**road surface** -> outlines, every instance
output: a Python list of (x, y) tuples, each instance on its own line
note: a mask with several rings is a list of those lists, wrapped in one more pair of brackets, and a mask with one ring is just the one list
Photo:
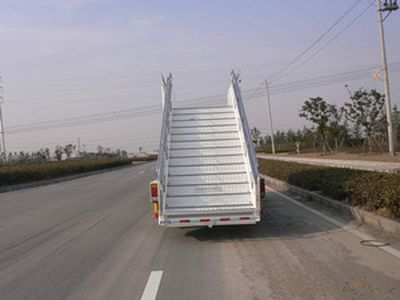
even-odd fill
[(311, 158), (291, 156), (275, 155), (261, 154), (257, 154), (257, 157), (263, 159), (267, 159), (284, 161), (323, 166), (354, 169), (372, 171), (392, 173), (400, 173), (400, 163), (396, 162), (367, 161), (363, 160), (354, 160), (315, 158)]
[(273, 192), (268, 193), (268, 209), (262, 223), (256, 226), (207, 228), (169, 229), (158, 227), (151, 218), (151, 208), (148, 198), (148, 182), (154, 178), (154, 162), (57, 184), (13, 192), (0, 194), (0, 299), (97, 299), (141, 299), (142, 295), (159, 299), (382, 299), (400, 299), (400, 258), (378, 248), (363, 245), (359, 237), (304, 208)]

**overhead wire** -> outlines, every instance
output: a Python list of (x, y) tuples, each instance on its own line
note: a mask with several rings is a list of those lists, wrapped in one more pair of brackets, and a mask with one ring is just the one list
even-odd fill
[[(157, 105), (140, 108), (115, 111), (110, 112), (56, 120), (37, 122), (24, 124), (8, 128), (8, 133), (15, 133), (49, 129), (59, 128), (104, 122), (127, 119), (135, 117), (148, 116), (160, 113), (162, 109)], [(298, 82), (297, 84), (289, 83), (279, 86), (271, 86), (271, 94), (278, 94), (306, 88), (311, 86), (331, 84), (332, 80), (351, 80), (354, 78), (363, 78), (365, 74), (352, 74), (342, 74), (343, 78), (319, 78), (319, 80)], [(344, 20), (346, 16), (360, 4), (362, 0), (357, 0), (320, 36), (293, 60), (274, 75), (276, 75), (289, 68), (305, 55), (339, 24)], [(330, 40), (299, 65), (288, 71), (290, 72), (300, 67), (312, 59), (335, 40), (339, 36), (359, 19), (372, 5), (371, 3), (346, 26)], [(190, 99), (184, 102), (211, 102), (226, 95), (214, 95)], [(244, 92), (243, 94), (251, 93), (246, 100), (255, 99), (262, 90), (263, 84), (262, 82), (258, 88)], [(288, 74), (287, 72), (279, 77), (280, 79)]]
[(295, 70), (299, 69), (301, 67), (310, 61), (314, 58), (321, 52), (325, 49), (342, 34), (348, 29), (355, 23), (359, 20), (360, 17), (364, 15), (373, 4), (374, 3), (369, 3), (354, 19), (343, 28), (335, 35), (330, 39), (321, 47), (316, 50), (313, 54), (296, 66), (285, 73), (275, 78), (275, 82), (290, 74)]
[[(161, 109), (159, 105), (154, 105), (150, 106), (131, 109), (119, 110), (105, 113), (93, 114), (70, 118), (22, 124), (8, 128), (8, 133), (16, 133), (59, 128), (106, 122), (149, 116), (161, 113)], [(303, 80), (276, 85), (271, 88), (271, 95), (276, 95), (306, 89), (313, 87), (324, 86), (337, 83), (364, 78), (371, 76), (370, 72), (371, 68), (364, 68), (347, 72), (343, 72), (320, 77)], [(212, 96), (193, 98), (187, 101), (182, 101), (179, 103), (205, 103), (215, 102), (215, 99), (220, 99), (222, 95), (214, 95)], [(257, 98), (259, 94), (263, 92), (261, 84), (258, 88), (244, 91), (243, 94), (247, 104), (253, 99)], [(396, 72), (400, 71), (400, 63), (393, 63), (391, 66), (391, 71)]]
[(299, 54), (296, 57), (283, 67), (270, 76), (270, 80), (272, 80), (283, 72), (284, 72), (299, 61), (301, 59), (312, 49), (321, 41), (346, 18), (346, 16), (350, 14), (361, 2), (363, 0), (355, 0), (350, 6), (330, 27), (326, 30), (314, 41), (308, 46)]

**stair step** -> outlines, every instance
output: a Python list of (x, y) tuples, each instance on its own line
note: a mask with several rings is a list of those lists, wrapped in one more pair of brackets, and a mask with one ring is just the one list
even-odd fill
[(216, 155), (243, 155), (241, 146), (236, 146), (234, 145), (230, 146), (226, 146), (220, 147), (222, 146), (214, 147), (212, 146), (208, 147), (206, 146), (197, 148), (196, 145), (192, 145), (189, 149), (189, 147), (174, 148), (170, 147), (170, 158), (181, 157), (202, 157)]
[(232, 112), (223, 112), (219, 113), (202, 113), (204, 114), (193, 113), (173, 114), (172, 116), (172, 120), (177, 122), (185, 120), (191, 120), (196, 119), (198, 120), (203, 119), (207, 120), (214, 119), (235, 119), (235, 114)]
[(182, 150), (187, 149), (197, 149), (201, 148), (206, 150), (208, 149), (226, 147), (233, 147), (240, 148), (241, 142), (240, 144), (240, 140), (215, 140), (213, 141), (197, 141), (172, 143), (171, 146), (171, 151), (174, 151), (178, 149)]
[(171, 129), (171, 133), (172, 135), (179, 134), (188, 134), (205, 133), (230, 132), (234, 132), (234, 131), (238, 132), (238, 128), (237, 124), (232, 124), (234, 125), (227, 126), (223, 126), (213, 127), (215, 126), (201, 127), (177, 128), (173, 128)]
[(245, 171), (240, 173), (230, 174), (219, 174), (209, 175), (203, 174), (191, 176), (170, 176), (168, 179), (168, 184), (171, 185), (183, 185), (181, 184), (189, 185), (212, 184), (219, 184), (230, 183), (245, 182), (249, 180)]
[(196, 120), (177, 122), (173, 122), (172, 124), (172, 128), (195, 128), (200, 126), (209, 127), (214, 126), (219, 127), (237, 125), (236, 120), (234, 119), (215, 119), (211, 120)]
[(189, 134), (172, 135), (171, 138), (171, 142), (191, 141), (195, 141), (204, 140), (204, 141), (211, 140), (222, 140), (231, 139), (240, 140), (240, 138), (238, 132), (232, 132), (224, 133), (226, 132), (222, 133), (211, 133), (191, 134), (187, 135)]
[(171, 166), (168, 168), (170, 176), (179, 175), (184, 175), (186, 176), (200, 174), (217, 174), (224, 173), (226, 174), (246, 171), (245, 164), (243, 163), (239, 163), (241, 164), (223, 165), (198, 166)]
[(209, 107), (189, 107), (173, 108), (172, 112), (173, 116), (175, 114), (196, 113), (194, 114), (214, 113), (220, 113), (229, 112), (229, 113), (233, 112), (233, 107), (231, 106), (211, 106)]
[(171, 136), (194, 136), (199, 135), (216, 134), (232, 134), (234, 133), (239, 134), (239, 131), (237, 130), (231, 130), (229, 131), (209, 131), (201, 132), (203, 131), (193, 132), (189, 132), (175, 133), (171, 133)]
[(190, 208), (203, 207), (205, 208), (210, 206), (215, 207), (221, 206), (222, 207), (226, 206), (243, 205), (251, 206), (251, 200), (250, 193), (239, 193), (241, 194), (221, 195), (204, 196), (200, 196), (192, 197), (194, 196), (182, 197), (168, 197), (167, 205), (167, 209)]
[(226, 164), (239, 163), (243, 163), (244, 159), (242, 155), (236, 155), (234, 156), (223, 156), (205, 157), (183, 158), (173, 158), (169, 160), (169, 164), (172, 165), (190, 165), (188, 164), (196, 165), (201, 164), (205, 165), (214, 164)]
[(220, 184), (216, 185), (188, 185), (172, 186), (168, 186), (168, 193), (167, 197), (183, 197), (203, 195), (213, 195), (226, 194), (224, 195), (233, 194), (238, 194), (249, 193), (249, 185), (248, 181), (243, 183)]
[(228, 205), (233, 211), (235, 207), (254, 209), (251, 198), (250, 185), (246, 169), (245, 160), (240, 139), (238, 122), (232, 106), (222, 107), (205, 107), (177, 108), (173, 109), (170, 136), (170, 149), (168, 165), (167, 208), (168, 213), (175, 209), (181, 212), (185, 209), (198, 209), (200, 213), (214, 208), (222, 209)]

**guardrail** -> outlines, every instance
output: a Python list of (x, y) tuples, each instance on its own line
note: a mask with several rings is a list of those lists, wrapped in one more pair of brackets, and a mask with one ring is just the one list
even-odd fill
[[(240, 123), (242, 127), (243, 131), (245, 146), (246, 151), (247, 149), (247, 156), (249, 157), (254, 188), (257, 183), (258, 179), (258, 163), (250, 129), (248, 123), (244, 107), (240, 89), (239, 84), (239, 75), (232, 71), (231, 76), (232, 74), (232, 85), (228, 93), (228, 99), (233, 102), (232, 104), (237, 112), (240, 118)], [(233, 93), (233, 95), (230, 95), (229, 93)], [(229, 98), (234, 98), (230, 100)]]
[[(161, 133), (158, 158), (157, 165), (157, 177), (159, 181), (160, 187), (160, 197), (164, 203), (163, 198), (166, 193), (166, 175), (167, 173), (165, 169), (167, 166), (167, 162), (169, 155), (168, 139), (169, 135), (171, 114), (172, 108), (171, 96), (172, 90), (172, 76), (170, 73), (166, 79), (162, 74), (161, 79), (162, 83), (161, 87), (162, 97), (162, 107), (163, 111), (162, 116)], [(163, 205), (161, 205), (159, 209), (163, 210)]]

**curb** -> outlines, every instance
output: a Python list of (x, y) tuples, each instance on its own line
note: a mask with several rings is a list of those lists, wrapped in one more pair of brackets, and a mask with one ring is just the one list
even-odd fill
[(363, 209), (357, 207), (353, 207), (349, 205), (319, 194), (319, 193), (306, 190), (302, 188), (291, 185), (283, 181), (261, 174), (261, 176), (265, 178), (267, 185), (272, 187), (280, 191), (284, 191), (288, 192), (293, 195), (298, 195), (303, 197), (308, 200), (316, 202), (326, 207), (335, 209), (337, 211), (344, 214), (353, 216), (355, 220), (362, 224), (368, 224), (378, 228), (389, 233), (400, 235), (400, 223), (385, 217), (375, 215)]
[(140, 162), (106, 169), (87, 172), (73, 175), (65, 176), (53, 179), (43, 180), (25, 183), (8, 186), (4, 186), (0, 187), (0, 193), (4, 193), (9, 192), (25, 189), (48, 185), (53, 184), (69, 181), (81, 178), (90, 176), (104, 173), (116, 170), (130, 167), (142, 164), (146, 162)]

